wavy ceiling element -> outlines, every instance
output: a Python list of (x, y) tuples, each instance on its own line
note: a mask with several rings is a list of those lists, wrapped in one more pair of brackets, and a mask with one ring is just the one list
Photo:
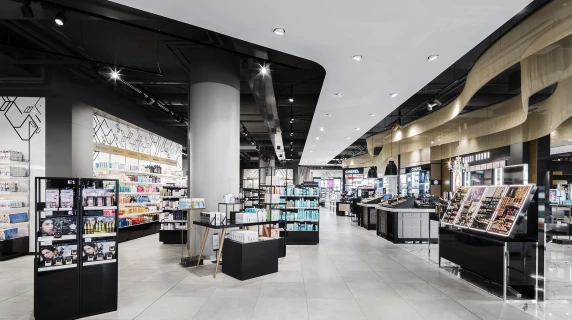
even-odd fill
[[(458, 141), (482, 141), (481, 136), (493, 136), (497, 133), (505, 133), (518, 126), (529, 127), (524, 125), (527, 120), (529, 97), (550, 85), (570, 76), (572, 63), (570, 52), (572, 38), (572, 7), (562, 5), (567, 1), (561, 0), (549, 4), (518, 25), (495, 43), (480, 57), (469, 74), (465, 88), (456, 100), (439, 110), (391, 134), (391, 129), (368, 138), (369, 162), (382, 168), (390, 157), (431, 147), (431, 159), (441, 159), (458, 154), (457, 149)], [(493, 106), (459, 116), (459, 112), (464, 108), (471, 97), (490, 80), (515, 64), (521, 62), (522, 94)], [(344, 160), (343, 167), (358, 167), (364, 165), (366, 157)], [(469, 142), (462, 153), (471, 153), (486, 149)], [(381, 145), (385, 146), (380, 155), (372, 159), (373, 148)], [(564, 119), (560, 118), (550, 125), (555, 129)], [(517, 141), (522, 137), (530, 135), (519, 135), (509, 141)], [(533, 132), (544, 132), (544, 130), (537, 130)], [(529, 123), (536, 123), (533, 118)]]

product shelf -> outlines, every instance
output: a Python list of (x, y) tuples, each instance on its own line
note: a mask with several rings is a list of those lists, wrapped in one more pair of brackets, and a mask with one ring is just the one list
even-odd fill
[(154, 214), (163, 212), (161, 211), (148, 211), (150, 212), (135, 213), (131, 213), (120, 215), (119, 214), (119, 218), (124, 218), (132, 216), (138, 216), (148, 214)]
[(64, 235), (56, 239), (54, 236), (42, 236), (37, 238), (39, 243), (40, 242), (59, 241), (70, 240), (76, 240), (77, 236), (78, 235)]
[(114, 232), (112, 233), (101, 233), (87, 234), (83, 234), (83, 238), (96, 238), (107, 237), (116, 236), (116, 233)]
[(29, 237), (29, 235), (21, 235), (23, 236), (19, 236), (7, 239), (1, 240), (0, 241), (1, 242), (6, 241), (10, 241), (15, 239), (26, 238), (24, 237)]
[(0, 176), (0, 180), (17, 181), (27, 181), (31, 178), (29, 177), (20, 177), (4, 176)]
[[(116, 206), (87, 206), (82, 209), (87, 210), (108, 210), (115, 209), (118, 207)], [(68, 211), (72, 209), (67, 209), (69, 210), (58, 210), (61, 211)]]
[(160, 195), (160, 192), (119, 192), (120, 195)]
[(145, 182), (141, 182), (125, 181), (121, 181), (118, 183), (122, 184), (137, 185), (151, 185), (164, 186), (165, 184), (166, 183), (161, 183)]
[(0, 162), (0, 165), (29, 165), (29, 162), (25, 161), (7, 160), (9, 161), (4, 161)]
[(83, 266), (88, 266), (104, 264), (114, 263), (118, 261), (115, 259), (110, 259), (108, 260), (93, 261), (89, 262), (83, 262)]
[(27, 191), (14, 192), (10, 191), (0, 191), (0, 195), (25, 195), (30, 193)]
[(142, 225), (156, 223), (160, 221), (151, 221), (149, 222), (141, 223), (137, 224), (133, 224), (128, 226), (119, 227), (119, 229), (129, 228), (130, 227)]
[(0, 228), (3, 227), (7, 227), (19, 225), (25, 224), (29, 224), (29, 221), (24, 221), (24, 222), (8, 223), (0, 223)]
[(161, 221), (161, 223), (185, 223), (188, 221), (186, 220), (164, 220), (166, 221)]
[(119, 206), (139, 206), (154, 205), (158, 205), (159, 203), (159, 201), (155, 201), (153, 202), (149, 202), (131, 203), (120, 203)]
[(71, 264), (69, 265), (65, 265), (46, 267), (39, 268), (38, 267), (37, 272), (42, 272), (58, 270), (74, 268), (77, 268), (77, 264)]
[(154, 173), (142, 172), (129, 170), (115, 169), (97, 168), (92, 169), (95, 171), (102, 172), (100, 171), (107, 172), (116, 172), (129, 174), (140, 175), (145, 175), (162, 177), (173, 178), (183, 178), (184, 176), (171, 175)]
[(284, 209), (287, 210), (292, 209), (299, 210), (297, 209), (314, 210), (319, 210), (319, 208), (311, 207), (284, 207), (280, 208), (276, 208), (276, 209), (280, 209), (280, 210)]
[(29, 210), (29, 207), (21, 207), (17, 208), (0, 208), (0, 214), (5, 213), (13, 213), (25, 211)]
[(281, 198), (318, 198), (321, 196), (317, 195), (280, 195)]

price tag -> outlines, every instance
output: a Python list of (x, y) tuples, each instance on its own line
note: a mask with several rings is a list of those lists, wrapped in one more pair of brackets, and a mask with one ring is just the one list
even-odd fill
[(45, 218), (46, 217), (46, 213), (45, 212), (41, 212), (40, 214), (40, 218)]
[(92, 240), (92, 238), (85, 238), (85, 242), (91, 242)]
[(43, 245), (52, 245), (52, 240), (45, 240), (47, 241), (43, 241)]
[(45, 216), (48, 217), (54, 216), (53, 215), (53, 211), (47, 211), (49, 212), (45, 212)]

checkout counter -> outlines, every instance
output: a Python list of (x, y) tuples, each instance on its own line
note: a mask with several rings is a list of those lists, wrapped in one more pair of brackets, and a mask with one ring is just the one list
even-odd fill
[(386, 239), (394, 243), (438, 243), (439, 233), (439, 222), (438, 217), (435, 213), (435, 204), (413, 199), (392, 199), (392, 201), (387, 201), (376, 205), (377, 214), (376, 225), (377, 235)]

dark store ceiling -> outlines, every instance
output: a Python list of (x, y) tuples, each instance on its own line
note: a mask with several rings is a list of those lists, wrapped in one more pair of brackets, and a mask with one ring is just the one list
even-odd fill
[[(47, 81), (44, 77), (46, 70), (56, 69), (74, 82), (89, 86), (104, 86), (127, 105), (134, 106), (137, 112), (144, 113), (157, 126), (168, 127), (186, 137), (186, 120), (189, 97), (188, 56), (188, 50), (204, 46), (233, 53), (241, 62), (241, 122), (249, 136), (243, 135), (241, 126), (241, 161), (258, 163), (259, 153), (251, 142), (252, 137), (264, 156), (275, 154), (265, 118), (256, 102), (248, 82), (250, 74), (247, 65), (268, 64), (270, 68), (278, 115), (286, 158), (297, 162), (300, 158), (310, 126), (326, 72), (318, 65), (306, 60), (238, 40), (200, 28), (143, 12), (126, 8), (106, 1), (74, 1), (68, 0), (46, 1), (29, 1), (1, 0), (2, 4), (0, 16), (0, 86), (33, 83), (40, 85)], [(53, 20), (58, 12), (65, 12), (66, 21), (64, 26), (57, 26)], [(110, 72), (116, 65), (121, 75), (121, 81), (110, 81)], [(30, 8), (34, 18), (26, 18), (22, 7)], [(295, 102), (288, 102), (292, 92)], [(294, 118), (291, 124), (291, 114)]]

